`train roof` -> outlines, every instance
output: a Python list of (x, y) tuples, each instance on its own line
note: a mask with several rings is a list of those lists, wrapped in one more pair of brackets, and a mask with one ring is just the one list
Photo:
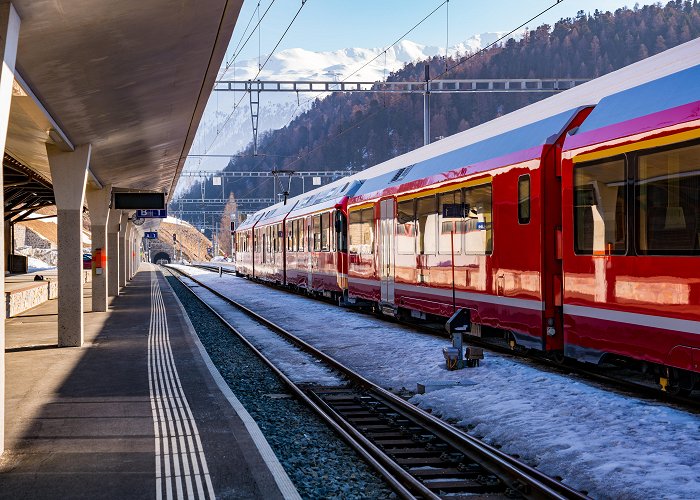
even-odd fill
[[(700, 65), (694, 66), (603, 98), (572, 137), (567, 138), (564, 150), (572, 149), (638, 133), (643, 131), (676, 124), (700, 118), (700, 108), (697, 104), (700, 99)], [(624, 123), (628, 125), (619, 126)]]
[(342, 183), (333, 183), (292, 198), (288, 200), (286, 205), (282, 202), (258, 211), (239, 225), (239, 229), (251, 228), (258, 223), (271, 224), (279, 222), (289, 215), (296, 216), (330, 208), (341, 202), (346, 197), (354, 195), (358, 188), (362, 185), (362, 181), (353, 181), (345, 179)]
[(341, 182), (335, 182), (326, 186), (324, 189), (318, 189), (297, 197), (299, 200), (294, 210), (290, 213), (290, 217), (294, 217), (313, 212), (330, 208), (342, 202), (344, 198), (352, 196), (356, 193), (364, 181), (345, 179)]
[[(467, 166), (481, 165), (469, 173), (528, 160), (539, 157), (543, 145), (554, 142), (563, 132), (581, 109), (577, 108), (547, 118), (488, 138), (461, 148), (453, 150), (400, 169), (380, 175), (366, 181), (356, 195), (360, 196), (377, 192), (384, 189), (435, 176)], [(487, 162), (496, 158), (497, 162)]]

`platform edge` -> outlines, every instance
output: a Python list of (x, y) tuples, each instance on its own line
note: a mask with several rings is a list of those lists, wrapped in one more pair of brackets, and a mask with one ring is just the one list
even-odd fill
[[(271, 473), (283, 497), (288, 500), (301, 500), (299, 493), (278, 459), (259, 427), (255, 421), (232, 391), (215, 366), (203, 345), (183, 305), (166, 278), (165, 281), (170, 289), (182, 313), (184, 320), (198, 350), (212, 377), (219, 389), (243, 422), (264, 461)], [(161, 270), (155, 269), (154, 271), (165, 277)]]

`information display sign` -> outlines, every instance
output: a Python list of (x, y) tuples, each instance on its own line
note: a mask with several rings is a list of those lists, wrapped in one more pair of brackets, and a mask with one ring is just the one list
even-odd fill
[(136, 211), (136, 217), (141, 218), (167, 218), (167, 209), (142, 209)]

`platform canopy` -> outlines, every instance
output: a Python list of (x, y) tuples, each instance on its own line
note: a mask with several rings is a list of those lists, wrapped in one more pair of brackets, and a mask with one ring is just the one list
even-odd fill
[(6, 149), (7, 154), (45, 179), (51, 181), (46, 149), (47, 142), (67, 151), (78, 145), (91, 143), (90, 178), (93, 183), (123, 188), (173, 192), (221, 64), (242, 4), (242, 0), (68, 0), (13, 0), (13, 5), (21, 19), (14, 86)]

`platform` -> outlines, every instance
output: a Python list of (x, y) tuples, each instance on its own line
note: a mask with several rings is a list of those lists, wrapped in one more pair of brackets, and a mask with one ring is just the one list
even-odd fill
[[(50, 301), (7, 321), (6, 451), (0, 463), (0, 498), (295, 498), (297, 494), (260, 432), (226, 387), (221, 389), (222, 380), (210, 371), (211, 361), (201, 355), (197, 337), (170, 287), (160, 272), (146, 263), (118, 297), (113, 299), (108, 312), (85, 312), (85, 346), (78, 348), (56, 348), (56, 301)], [(90, 285), (85, 286), (85, 311), (90, 311)]]
[[(50, 270), (42, 271), (30, 273), (9, 275), (5, 276), (5, 287), (6, 317), (10, 318), (29, 310), (49, 300), (57, 298), (58, 294), (58, 289), (57, 272), (55, 268)], [(91, 270), (82, 270), (83, 278), (83, 282), (87, 283), (91, 281)], [(41, 275), (44, 279), (40, 281), (34, 281), (37, 275)]]

